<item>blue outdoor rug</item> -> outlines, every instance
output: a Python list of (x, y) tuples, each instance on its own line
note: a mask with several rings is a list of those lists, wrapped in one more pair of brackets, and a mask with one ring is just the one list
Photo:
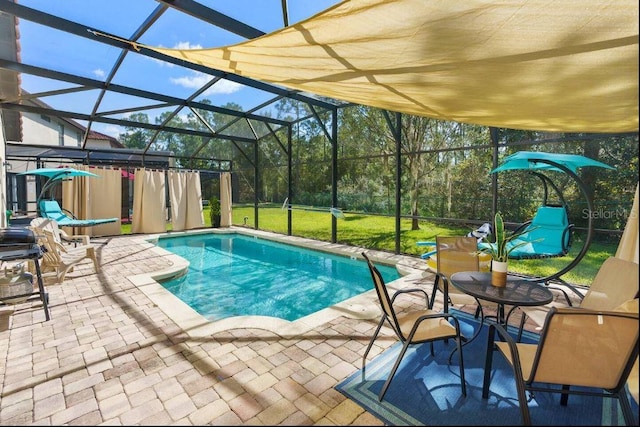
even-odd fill
[[(434, 343), (434, 356), (430, 355), (429, 344), (410, 347), (392, 381), (382, 402), (378, 402), (378, 396), (401, 347), (398, 342), (366, 364), (365, 380), (359, 370), (337, 385), (336, 389), (373, 414), (387, 425), (518, 425), (522, 423), (512, 369), (500, 354), (494, 353), (491, 385), (489, 399), (481, 398), (488, 327), (484, 326), (478, 337), (463, 348), (467, 389), (467, 396), (463, 397), (461, 393), (457, 353), (453, 355), (451, 364), (447, 363), (450, 351), (455, 345), (454, 341)], [(624, 420), (617, 399), (588, 396), (570, 395), (568, 406), (560, 406), (560, 394), (536, 392), (533, 400), (529, 402), (532, 424), (537, 425), (624, 425)], [(455, 311), (460, 321), (463, 334), (469, 338), (479, 323), (472, 315)], [(539, 338), (536, 334), (524, 332), (523, 341), (534, 342)], [(638, 406), (630, 399), (637, 418)], [(515, 338), (516, 328), (509, 328)]]

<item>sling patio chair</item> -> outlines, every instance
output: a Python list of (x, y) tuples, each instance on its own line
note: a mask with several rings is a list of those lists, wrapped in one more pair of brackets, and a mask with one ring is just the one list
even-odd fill
[[(627, 388), (631, 396), (636, 404), (640, 403), (640, 359), (637, 357), (632, 369), (627, 380)], [(616, 308), (615, 311), (634, 313), (638, 314), (640, 308), (638, 298), (633, 298), (635, 299), (626, 301)]]
[[(629, 375), (638, 356), (638, 342), (639, 324), (637, 310), (637, 300), (633, 300), (636, 305), (635, 313), (616, 311), (604, 311), (576, 308), (560, 308), (552, 307), (546, 317), (538, 344), (517, 343), (501, 325), (491, 324), (489, 330), (482, 397), (486, 399), (489, 395), (494, 348), (506, 359), (513, 369), (519, 405), (524, 425), (531, 425), (531, 420), (527, 393), (538, 392), (561, 393), (560, 404), (566, 407), (570, 393), (619, 399), (625, 421), (629, 426), (636, 423), (625, 388)], [(502, 341), (495, 339), (496, 331)]]
[[(434, 354), (433, 342), (439, 340), (445, 341), (449, 339), (455, 340), (459, 358), (459, 365), (462, 394), (466, 397), (466, 388), (459, 321), (453, 314), (436, 312), (428, 308), (429, 304), (428, 294), (422, 289), (401, 289), (395, 292), (393, 298), (389, 296), (385, 282), (381, 274), (364, 251), (363, 256), (367, 262), (382, 311), (382, 316), (363, 356), (362, 373), (364, 380), (366, 358), (383, 325), (387, 323), (393, 331), (397, 339), (403, 344), (398, 356), (379, 394), (378, 399), (382, 400), (409, 346), (415, 344), (419, 344), (429, 342), (431, 346), (431, 354)], [(398, 296), (410, 293), (419, 293), (425, 296), (425, 309), (396, 313), (393, 304)]]
[[(596, 310), (613, 310), (625, 301), (638, 297), (639, 285), (638, 264), (633, 262), (614, 257), (609, 257), (601, 265), (588, 290), (579, 305), (580, 308)], [(567, 305), (555, 301), (548, 305), (531, 307), (521, 307), (522, 313), (518, 336), (520, 342), (526, 319), (528, 318), (539, 327), (543, 325), (547, 314), (552, 306), (561, 307), (566, 307)]]
[[(483, 308), (474, 297), (463, 292), (450, 285), (449, 277), (456, 272), (469, 271), (481, 271), (479, 259), (480, 254), (477, 248), (477, 238), (468, 236), (436, 236), (437, 256), (437, 268), (429, 308), (432, 309), (436, 299), (437, 292), (439, 291), (443, 294), (444, 312), (448, 312), (450, 305), (455, 306), (460, 306), (469, 305), (476, 306), (475, 313), (476, 319), (479, 315), (484, 316)], [(496, 304), (486, 301), (482, 301), (484, 308), (492, 307), (496, 309)]]

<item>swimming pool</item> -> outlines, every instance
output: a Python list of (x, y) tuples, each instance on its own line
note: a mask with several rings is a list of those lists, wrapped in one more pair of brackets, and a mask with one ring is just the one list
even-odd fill
[[(370, 273), (364, 261), (235, 233), (223, 234), (199, 234), (159, 238), (157, 245), (188, 260), (190, 265), (186, 275), (160, 282), (162, 286), (210, 321), (237, 316), (268, 316), (293, 321), (367, 291), (373, 289)], [(401, 277), (394, 266), (377, 265), (386, 281), (391, 281)]]

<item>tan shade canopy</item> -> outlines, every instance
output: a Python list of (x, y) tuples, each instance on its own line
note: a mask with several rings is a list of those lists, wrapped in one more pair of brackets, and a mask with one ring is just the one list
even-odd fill
[(639, 233), (639, 199), (640, 183), (636, 188), (635, 196), (631, 210), (629, 213), (627, 222), (617, 249), (615, 256), (619, 258), (631, 261), (637, 264), (639, 263), (640, 244), (639, 243), (640, 238)]
[(186, 50), (149, 48), (161, 53), (220, 70), (331, 98), (417, 115), (496, 127), (551, 131), (612, 132), (638, 131), (638, 0), (538, 0), (516, 1), (474, 0), (347, 0), (305, 21), (250, 41), (222, 48)]

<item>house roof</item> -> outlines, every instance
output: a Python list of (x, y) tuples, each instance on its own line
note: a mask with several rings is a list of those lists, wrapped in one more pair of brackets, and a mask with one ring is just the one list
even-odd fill
[[(17, 43), (17, 20), (14, 16), (0, 13), (0, 58), (9, 58), (14, 61), (19, 61), (19, 43)], [(19, 74), (0, 67), (0, 100), (17, 99), (19, 95), (20, 79)], [(5, 138), (16, 141), (22, 140), (21, 119), (19, 112), (15, 111), (3, 111), (1, 116), (4, 129)]]
[[(87, 139), (92, 140), (107, 141), (112, 148), (125, 148), (125, 146), (113, 137), (91, 129), (88, 133)], [(24, 104), (37, 106), (41, 111), (53, 110), (53, 108), (42, 100), (32, 96), (28, 91), (22, 89), (21, 93)], [(74, 120), (63, 116), (59, 116), (59, 119), (63, 121), (80, 132), (83, 133), (87, 132), (87, 128), (81, 124)]]

